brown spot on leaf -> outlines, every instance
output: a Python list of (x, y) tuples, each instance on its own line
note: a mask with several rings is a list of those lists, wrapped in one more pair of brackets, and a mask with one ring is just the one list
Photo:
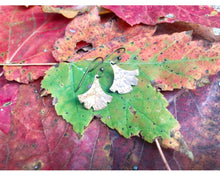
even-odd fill
[(193, 160), (194, 158), (192, 153), (186, 143), (183, 136), (181, 134), (178, 130), (171, 130), (170, 132), (170, 136), (171, 138), (166, 139), (162, 140), (162, 143), (161, 143), (164, 147), (168, 147), (168, 146), (172, 148), (185, 154)]
[(105, 145), (104, 150), (105, 150), (107, 151), (111, 149), (111, 145), (110, 144), (106, 144), (108, 145)]
[(136, 111), (131, 107), (129, 109), (132, 114), (135, 115), (136, 115)]
[(32, 81), (32, 73), (30, 71), (27, 75), (28, 80), (31, 81)]
[[(202, 87), (210, 83), (209, 78), (208, 76), (202, 76), (200, 79), (195, 81), (196, 86), (198, 87)], [(206, 69), (206, 71), (207, 71), (207, 70)]]

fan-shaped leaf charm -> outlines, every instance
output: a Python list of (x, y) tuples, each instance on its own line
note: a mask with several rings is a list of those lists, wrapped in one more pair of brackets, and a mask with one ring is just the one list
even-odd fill
[(96, 111), (104, 109), (106, 106), (107, 108), (107, 102), (109, 102), (109, 104), (112, 100), (112, 96), (106, 94), (102, 89), (100, 85), (99, 80), (96, 75), (93, 83), (91, 87), (86, 93), (79, 95), (78, 94), (78, 98), (80, 102), (80, 103), (84, 103), (84, 107), (87, 109), (90, 109), (92, 106), (95, 111)]
[(138, 79), (134, 76), (139, 75), (139, 71), (138, 69), (132, 70), (126, 70), (122, 69), (116, 65), (115, 64), (111, 64), (112, 68), (113, 68), (114, 76), (114, 80), (112, 86), (111, 85), (110, 90), (113, 92), (118, 91), (119, 94), (123, 94), (128, 93), (133, 89), (131, 85), (137, 85), (138, 81)]

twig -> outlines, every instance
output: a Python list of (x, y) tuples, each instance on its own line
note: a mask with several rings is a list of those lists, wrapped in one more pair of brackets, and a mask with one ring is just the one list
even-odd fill
[(15, 64), (11, 63), (0, 63), (0, 66), (45, 66), (56, 65), (59, 63), (26, 63), (22, 64), (16, 63)]
[(160, 146), (159, 142), (157, 138), (155, 138), (156, 145), (160, 154), (161, 157), (167, 169), (167, 170), (171, 170), (171, 169), (166, 159)]

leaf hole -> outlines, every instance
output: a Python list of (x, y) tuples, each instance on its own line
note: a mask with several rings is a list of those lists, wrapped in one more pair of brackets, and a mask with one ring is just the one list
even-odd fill
[(158, 18), (160, 21), (165, 20), (165, 16), (162, 16)]
[(76, 53), (78, 54), (87, 52), (92, 49), (93, 49), (93, 47), (92, 43), (88, 43), (85, 41), (81, 41), (77, 42), (75, 49)]

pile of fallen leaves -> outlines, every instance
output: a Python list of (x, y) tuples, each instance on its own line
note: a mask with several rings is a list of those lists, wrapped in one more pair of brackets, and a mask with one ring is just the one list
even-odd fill
[[(29, 7), (15, 6), (0, 6), (1, 17), (0, 26), (0, 61), (2, 66), (0, 72), (0, 114), (0, 169), (98, 169), (166, 169), (154, 143), (155, 137), (159, 140), (164, 152), (171, 169), (219, 169), (220, 163), (218, 159), (220, 152), (218, 148), (220, 142), (219, 133), (220, 77), (218, 73), (220, 69), (220, 15), (218, 7), (202, 6), (69, 6), (33, 6)], [(112, 102), (104, 109), (100, 111), (87, 110), (79, 102), (77, 96), (87, 91), (93, 82), (96, 71), (89, 73), (78, 92), (74, 92), (89, 65), (96, 57), (104, 57), (105, 74), (100, 80), (101, 88), (113, 97)], [(110, 55), (116, 50), (121, 47), (125, 48), (125, 53), (121, 55), (120, 67), (127, 70), (139, 69), (138, 85), (133, 87), (133, 91), (127, 94), (110, 93), (109, 89), (113, 80), (113, 73), (110, 66)]]

